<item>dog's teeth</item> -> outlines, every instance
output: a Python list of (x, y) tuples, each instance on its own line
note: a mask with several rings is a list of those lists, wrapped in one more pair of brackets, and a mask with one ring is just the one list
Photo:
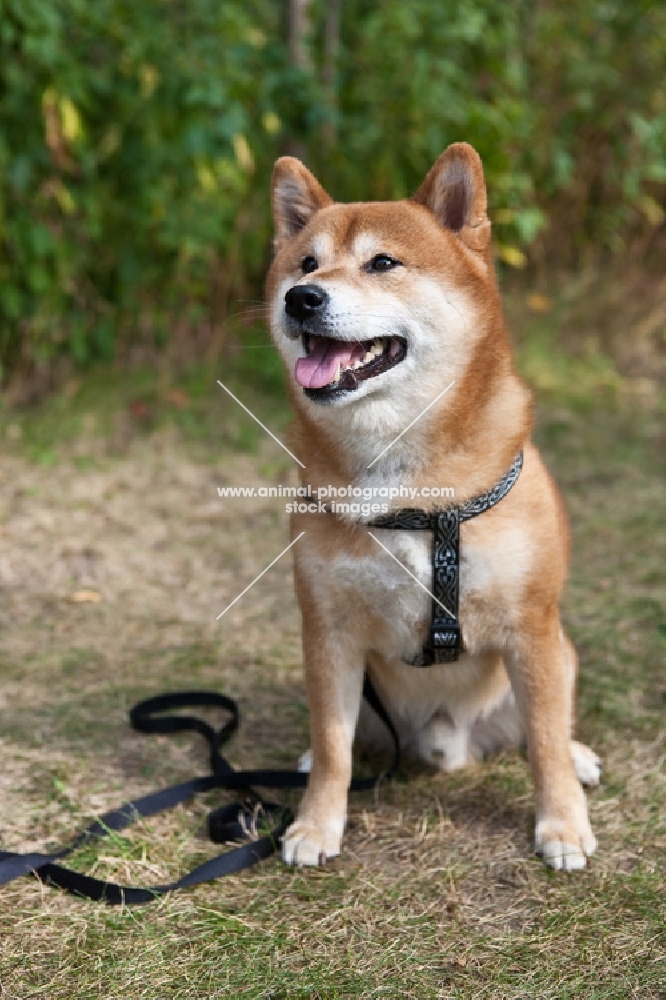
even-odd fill
[(362, 364), (363, 364), (367, 363), (373, 359), (375, 355), (372, 351), (368, 351), (365, 355), (362, 360)]
[(371, 350), (376, 355), (383, 353), (383, 346), (379, 338), (376, 338), (373, 342)]
[(341, 373), (341, 367), (339, 362), (338, 362), (333, 380), (332, 381), (333, 383), (337, 383), (339, 381)]
[(357, 369), (362, 366), (363, 362), (359, 360), (352, 365), (352, 369)]

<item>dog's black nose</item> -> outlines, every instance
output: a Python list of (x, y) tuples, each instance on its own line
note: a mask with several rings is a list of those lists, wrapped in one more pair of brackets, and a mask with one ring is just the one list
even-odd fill
[(313, 316), (323, 308), (328, 301), (328, 295), (324, 289), (314, 284), (295, 285), (285, 293), (285, 312), (291, 317), (301, 322)]

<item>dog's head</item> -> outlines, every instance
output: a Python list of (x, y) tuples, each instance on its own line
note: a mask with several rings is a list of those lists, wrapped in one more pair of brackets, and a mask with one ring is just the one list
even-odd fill
[(413, 199), (387, 203), (336, 204), (301, 162), (288, 156), (276, 161), (272, 188), (276, 252), (267, 283), (272, 334), (290, 373), (292, 393), (313, 416), (322, 403), (345, 409), (364, 400), (374, 408), (400, 410), (403, 416), (434, 396), (450, 380), (461, 378), (499, 315), (497, 288), (490, 253), (490, 224), (486, 212), (486, 190), (480, 157), (470, 145), (457, 142), (438, 158)]

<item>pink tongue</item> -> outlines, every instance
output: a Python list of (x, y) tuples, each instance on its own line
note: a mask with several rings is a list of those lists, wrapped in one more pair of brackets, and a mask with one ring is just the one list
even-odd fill
[(345, 342), (322, 337), (311, 337), (310, 342), (312, 350), (310, 354), (297, 360), (294, 373), (297, 383), (305, 388), (316, 389), (321, 388), (332, 382), (337, 369), (338, 363), (343, 367), (350, 364), (355, 353), (360, 357), (364, 352), (357, 342)]

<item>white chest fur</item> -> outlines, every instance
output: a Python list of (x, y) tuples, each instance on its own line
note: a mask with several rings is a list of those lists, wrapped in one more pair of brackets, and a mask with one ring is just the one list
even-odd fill
[(375, 548), (368, 558), (358, 559), (354, 574), (356, 585), (361, 588), (361, 599), (366, 602), (374, 617), (382, 619), (383, 625), (382, 633), (376, 636), (375, 649), (387, 658), (409, 656), (419, 652), (425, 638), (431, 617), (432, 599), (428, 592), (432, 592), (432, 543), (430, 532), (370, 528)]
[[(420, 651), (427, 634), (432, 611), (432, 536), (429, 531), (368, 528), (376, 538), (365, 555), (359, 555), (342, 548), (323, 560), (312, 551), (303, 554), (302, 567), (317, 591), (317, 599), (332, 626), (338, 623), (348, 631), (356, 617), (364, 612), (382, 623), (380, 631), (372, 634), (372, 648), (388, 659), (412, 656)], [(492, 532), (492, 544), (488, 546), (488, 532), (463, 527), (461, 534), (460, 592), (459, 615), (467, 648), (474, 651), (500, 646), (522, 592), (529, 569), (533, 551), (528, 534), (520, 525), (503, 523), (500, 531)]]

